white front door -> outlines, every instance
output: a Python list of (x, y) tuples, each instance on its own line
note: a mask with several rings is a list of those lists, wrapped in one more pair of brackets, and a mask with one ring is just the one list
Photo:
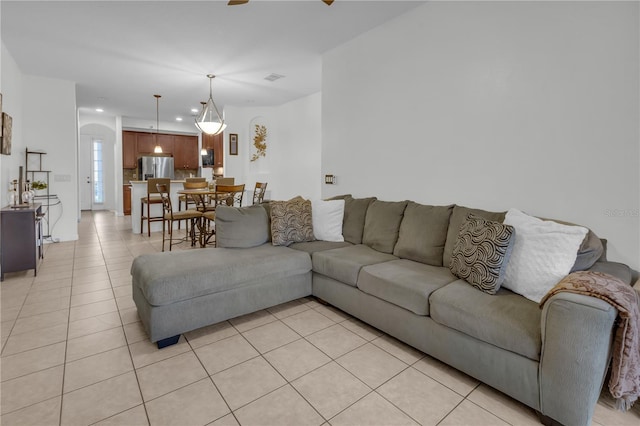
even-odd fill
[(81, 210), (92, 210), (92, 145), (92, 136), (83, 135), (81, 136), (80, 151), (80, 204)]

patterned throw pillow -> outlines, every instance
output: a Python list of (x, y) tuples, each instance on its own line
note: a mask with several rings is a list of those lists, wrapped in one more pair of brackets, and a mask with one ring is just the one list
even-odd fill
[(312, 218), (312, 206), (311, 201), (305, 200), (301, 197), (297, 197), (287, 201), (271, 201), (271, 222), (272, 244), (276, 246), (290, 246), (292, 243), (314, 241)]
[(514, 227), (497, 222), (490, 221), (469, 213), (466, 220), (461, 226), (453, 251), (450, 264), (450, 270), (457, 277), (465, 280), (475, 287), (486, 293), (495, 294), (500, 287), (504, 279), (507, 265), (515, 238), (515, 232)]

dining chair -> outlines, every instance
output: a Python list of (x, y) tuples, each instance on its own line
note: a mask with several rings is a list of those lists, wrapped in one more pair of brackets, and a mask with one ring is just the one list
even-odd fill
[(256, 182), (253, 194), (253, 204), (261, 204), (263, 201), (265, 194), (267, 186), (267, 182)]
[[(147, 222), (147, 228), (149, 238), (150, 236), (150, 222), (163, 221), (163, 216), (151, 216), (150, 211), (150, 206), (153, 204), (162, 204), (163, 202), (158, 192), (157, 187), (158, 184), (167, 185), (167, 192), (170, 192), (170, 178), (151, 178), (147, 180), (147, 193), (146, 197), (141, 197), (140, 226), (140, 233), (143, 233), (143, 226), (145, 219)], [(145, 204), (146, 206), (146, 216), (145, 213)]]
[[(192, 178), (195, 179), (203, 179), (198, 181), (190, 180), (186, 180), (183, 184), (183, 189), (208, 189), (208, 184), (205, 178)], [(186, 202), (185, 203), (185, 209), (189, 209), (189, 204), (195, 205), (193, 207), (198, 207), (198, 202), (193, 196), (185, 194), (179, 194), (179, 203), (178, 212), (182, 211), (181, 208), (182, 201)], [(178, 222), (178, 229), (181, 229), (181, 222)]]
[[(189, 209), (189, 204), (194, 204), (194, 201), (189, 197), (183, 194), (181, 194), (178, 198), (179, 203), (178, 207), (178, 211), (181, 211), (181, 207), (183, 202), (185, 203), (185, 209)], [(192, 177), (190, 178), (185, 178), (185, 183), (183, 183), (183, 185), (192, 183), (197, 182), (197, 183), (206, 182), (206, 178), (204, 177)], [(184, 189), (190, 189), (185, 186), (184, 185)]]
[(180, 242), (185, 241), (191, 236), (191, 246), (195, 246), (196, 240), (196, 229), (198, 226), (202, 216), (201, 212), (197, 210), (188, 210), (177, 212), (173, 211), (168, 185), (164, 184), (157, 184), (157, 191), (160, 195), (163, 205), (163, 237), (162, 250), (164, 253), (165, 247), (165, 243), (167, 231), (167, 224), (168, 222), (169, 245), (169, 250), (170, 252), (173, 244), (173, 222), (189, 221), (191, 225), (190, 228), (187, 224), (185, 238), (180, 240)]
[[(212, 197), (214, 206), (224, 205), (229, 206), (235, 206), (240, 207), (243, 199), (245, 184), (235, 185), (221, 185), (217, 184), (214, 196)], [(211, 238), (215, 236), (215, 210), (204, 212), (202, 218), (203, 222), (202, 227), (203, 231), (202, 240), (202, 244), (205, 246), (210, 243)], [(213, 242), (215, 246), (215, 239)]]
[(235, 183), (235, 178), (233, 177), (222, 177), (215, 179), (216, 186), (217, 185), (234, 185)]

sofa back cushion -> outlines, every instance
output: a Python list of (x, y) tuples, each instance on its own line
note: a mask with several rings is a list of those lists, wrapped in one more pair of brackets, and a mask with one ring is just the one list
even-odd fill
[(443, 266), (442, 259), (450, 217), (454, 207), (453, 205), (441, 206), (422, 205), (409, 200), (400, 226), (398, 241), (395, 246), (393, 254), (399, 257), (435, 266)]
[(362, 243), (366, 214), (370, 204), (377, 198), (373, 197), (356, 199), (349, 195), (344, 197), (345, 205), (343, 223), (343, 234), (344, 240), (353, 244), (360, 244)]
[(366, 213), (362, 243), (380, 252), (392, 254), (398, 238), (400, 226), (403, 218), (404, 211), (409, 201), (392, 202), (375, 200), (369, 206)]
[(453, 251), (455, 245), (462, 225), (466, 220), (469, 213), (483, 218), (487, 220), (494, 221), (502, 223), (504, 219), (506, 212), (491, 212), (479, 209), (474, 209), (462, 206), (455, 205), (450, 218), (446, 241), (443, 254), (443, 265), (447, 267), (450, 265)]
[(216, 208), (216, 243), (217, 247), (237, 248), (245, 248), (258, 246), (266, 243), (269, 239), (269, 219), (266, 211), (262, 206), (258, 205), (246, 207), (234, 207), (221, 205)]

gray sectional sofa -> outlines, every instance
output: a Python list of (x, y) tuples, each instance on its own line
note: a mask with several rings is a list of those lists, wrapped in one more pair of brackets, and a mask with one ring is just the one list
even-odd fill
[[(218, 210), (216, 223), (218, 248), (142, 255), (135, 259), (132, 268), (133, 297), (143, 324), (151, 340), (161, 346), (176, 342), (181, 333), (302, 297), (313, 295), (412, 346), (491, 386), (536, 410), (543, 422), (576, 425), (589, 425), (602, 387), (609, 363), (616, 309), (600, 299), (563, 292), (554, 296), (541, 309), (538, 304), (503, 288), (493, 295), (482, 292), (452, 274), (448, 267), (460, 227), (469, 213), (500, 222), (505, 213), (490, 212), (458, 206), (426, 206), (408, 201), (394, 202), (344, 196), (343, 242), (318, 241), (295, 243), (287, 247), (273, 246), (270, 241), (269, 205), (241, 208), (222, 207)], [(602, 241), (589, 231), (578, 253), (574, 270), (592, 269), (612, 274), (626, 282), (631, 283), (631, 270), (625, 265), (606, 261)]]

